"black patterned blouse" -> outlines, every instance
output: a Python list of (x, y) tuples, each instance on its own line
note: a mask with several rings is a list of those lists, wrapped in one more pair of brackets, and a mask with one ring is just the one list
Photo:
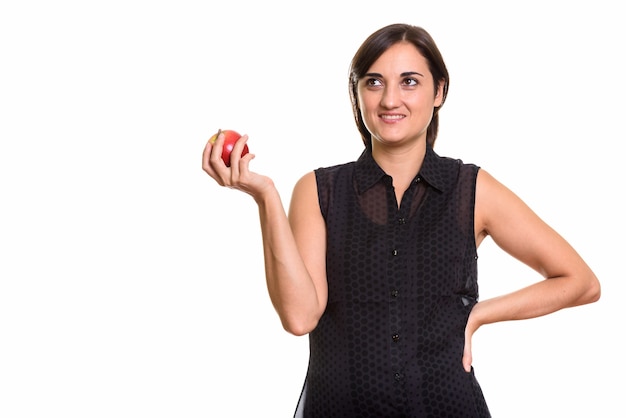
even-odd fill
[(398, 209), (391, 178), (376, 163), (368, 150), (364, 151), (357, 161), (315, 170), (321, 210), (327, 225), (327, 276), (329, 291), (327, 308), (315, 330), (309, 334), (310, 356), (307, 375), (294, 417), (335, 418), (390, 418), (394, 417), (481, 418), (491, 416), (473, 371), (469, 373), (463, 369), (464, 328), (470, 311), (478, 299), (477, 258), (474, 234), (474, 206), (477, 166), (438, 155), (428, 146), (421, 170), (405, 193)]

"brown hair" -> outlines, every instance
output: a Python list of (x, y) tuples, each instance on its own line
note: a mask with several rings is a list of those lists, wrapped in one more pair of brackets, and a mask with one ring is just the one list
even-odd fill
[(422, 28), (407, 24), (391, 24), (376, 31), (369, 36), (358, 49), (351, 62), (349, 74), (349, 90), (355, 121), (360, 132), (364, 143), (367, 148), (371, 149), (371, 133), (367, 130), (362, 117), (357, 98), (357, 83), (367, 72), (376, 60), (389, 48), (398, 42), (405, 41), (412, 43), (426, 59), (435, 84), (435, 90), (433, 94), (436, 94), (439, 83), (443, 81), (443, 95), (441, 105), (434, 108), (433, 116), (427, 131), (427, 144), (433, 147), (438, 131), (438, 111), (445, 101), (447, 95), (449, 83), (449, 76), (445, 63), (439, 50), (430, 34)]

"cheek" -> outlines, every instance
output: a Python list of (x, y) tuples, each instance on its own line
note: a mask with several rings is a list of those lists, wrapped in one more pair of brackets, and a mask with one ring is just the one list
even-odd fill
[(376, 117), (377, 113), (376, 112), (376, 108), (372, 106), (371, 100), (369, 101), (362, 96), (360, 94), (357, 98), (357, 103), (361, 118), (367, 129), (371, 130), (373, 121)]
[(361, 93), (359, 92), (361, 91), (357, 91), (356, 100), (357, 106), (361, 111), (362, 112), (364, 108), (363, 103), (364, 105), (364, 101)]
[(377, 104), (372, 95), (358, 95), (358, 104), (361, 111), (363, 117), (370, 113), (375, 112), (377, 108), (376, 104)]

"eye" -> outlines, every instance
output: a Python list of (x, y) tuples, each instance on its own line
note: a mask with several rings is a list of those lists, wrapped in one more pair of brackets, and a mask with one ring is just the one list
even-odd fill
[(417, 79), (410, 77), (408, 77), (402, 80), (402, 84), (405, 86), (411, 86), (409, 87), (417, 86), (419, 83)]
[(369, 78), (364, 80), (364, 83), (366, 87), (378, 87), (382, 86), (382, 82), (378, 79), (374, 78)]

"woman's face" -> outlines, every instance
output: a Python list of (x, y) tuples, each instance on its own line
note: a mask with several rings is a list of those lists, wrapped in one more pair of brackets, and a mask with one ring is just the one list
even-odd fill
[(434, 82), (427, 61), (412, 43), (400, 42), (392, 46), (379, 57), (364, 76), (358, 81), (357, 96), (360, 109), (366, 127), (372, 135), (372, 141), (390, 145), (399, 145), (420, 140), (426, 140), (426, 132), (432, 118), (434, 107), (441, 106), (442, 96), (442, 85), (439, 85), (435, 95)]

